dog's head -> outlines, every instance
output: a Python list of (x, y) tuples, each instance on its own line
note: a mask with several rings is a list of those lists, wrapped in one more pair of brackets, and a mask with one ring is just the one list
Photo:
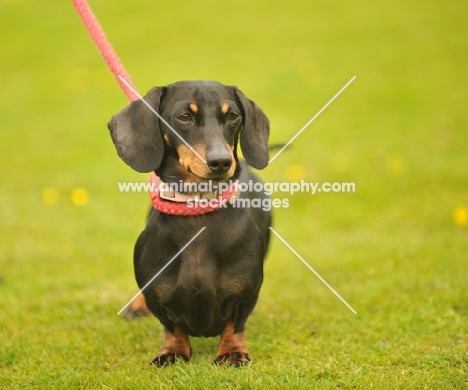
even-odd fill
[(108, 126), (119, 156), (134, 169), (140, 172), (156, 172), (164, 182), (177, 182), (181, 180), (188, 182), (217, 181), (224, 181), (235, 178), (239, 171), (237, 152), (238, 141), (248, 165), (261, 170), (268, 164), (268, 149), (269, 121), (260, 108), (235, 87), (227, 86), (212, 81), (182, 81), (163, 87), (154, 87), (143, 98), (165, 121), (160, 120), (152, 110), (141, 100), (134, 101), (111, 119)]

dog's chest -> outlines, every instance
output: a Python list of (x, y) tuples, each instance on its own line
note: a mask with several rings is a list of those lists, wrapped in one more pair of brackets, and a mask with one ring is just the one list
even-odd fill
[(151, 268), (155, 273), (160, 269), (203, 228), (202, 232), (175, 258), (173, 262), (153, 283), (152, 291), (156, 292), (159, 302), (164, 305), (181, 300), (189, 304), (193, 301), (205, 300), (208, 305), (211, 297), (218, 297), (238, 295), (258, 284), (254, 280), (261, 274), (264, 242), (262, 236), (247, 212), (240, 210), (230, 210), (225, 213), (219, 211), (202, 218), (183, 217), (166, 218), (161, 216), (151, 221), (147, 229), (147, 246), (141, 259), (141, 266)]

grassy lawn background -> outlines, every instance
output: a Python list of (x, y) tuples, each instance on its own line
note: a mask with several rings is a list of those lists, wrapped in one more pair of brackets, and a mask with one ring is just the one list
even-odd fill
[(468, 388), (468, 210), (468, 122), (466, 112), (468, 93), (468, 3), (459, 1), (336, 2), (324, 1), (155, 2), (150, 0), (90, 2), (140, 92), (181, 79), (213, 79), (238, 86), (265, 110), (272, 124), (271, 143), (286, 142), (355, 74), (358, 79), (261, 175), (266, 181), (355, 181), (355, 194), (291, 195), (289, 208), (275, 210), (275, 229), (359, 312), (355, 316), (277, 239), (273, 239), (265, 270), (265, 281), (258, 306), (247, 324), (248, 340), (254, 363), (243, 369), (212, 367), (217, 339), (195, 339), (193, 362), (158, 371), (147, 364), (158, 351), (163, 332), (154, 317), (128, 323), (115, 314), (136, 291), (131, 260), (133, 244), (143, 225), (149, 196), (143, 193), (118, 193), (118, 181), (146, 181), (147, 176), (132, 171), (117, 156), (105, 125), (126, 103), (69, 2), (11, 1), (0, 1), (1, 50), (0, 59), (1, 132), (0, 137), (0, 388), (209, 389), (306, 389), (310, 388), (459, 389)]

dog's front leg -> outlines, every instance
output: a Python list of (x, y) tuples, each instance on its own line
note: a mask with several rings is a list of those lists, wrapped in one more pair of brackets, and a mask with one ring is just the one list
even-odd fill
[(163, 345), (158, 355), (152, 362), (155, 366), (160, 367), (175, 363), (176, 357), (180, 357), (186, 361), (190, 360), (191, 351), (190, 342), (188, 335), (184, 333), (180, 330), (176, 328), (173, 333), (166, 328), (165, 328)]
[(229, 321), (223, 331), (221, 335), (218, 351), (218, 356), (214, 362), (218, 364), (229, 364), (238, 367), (249, 363), (252, 359), (248, 352), (246, 341), (245, 332), (243, 331), (236, 333), (234, 325), (232, 321)]

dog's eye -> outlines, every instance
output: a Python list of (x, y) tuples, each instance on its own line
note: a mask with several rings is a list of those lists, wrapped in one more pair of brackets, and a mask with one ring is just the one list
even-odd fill
[(232, 122), (236, 120), (239, 116), (239, 115), (233, 112), (229, 112), (226, 117), (226, 120)]
[(181, 121), (182, 122), (187, 123), (191, 121), (192, 120), (192, 116), (188, 113), (185, 113), (178, 116), (177, 115), (177, 119)]

